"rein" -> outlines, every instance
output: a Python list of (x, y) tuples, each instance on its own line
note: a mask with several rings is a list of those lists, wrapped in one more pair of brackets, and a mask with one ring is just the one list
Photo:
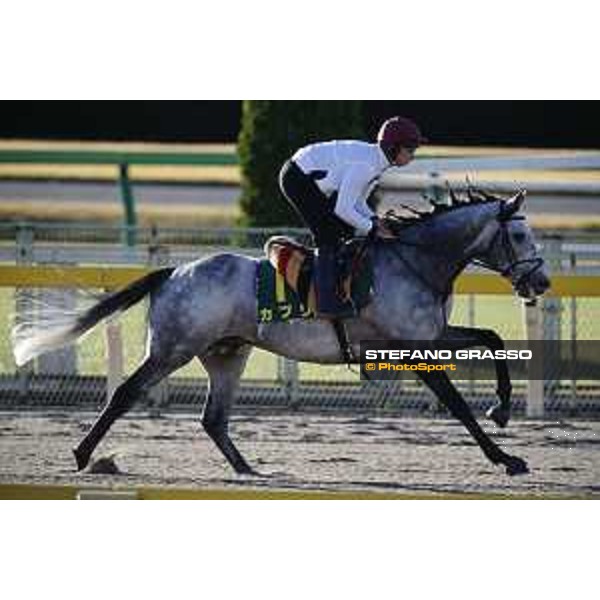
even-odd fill
[[(504, 277), (512, 279), (516, 268), (522, 265), (531, 264), (531, 268), (527, 270), (514, 281), (514, 286), (518, 288), (543, 266), (544, 260), (540, 257), (522, 259), (518, 258), (511, 242), (507, 225), (510, 221), (526, 219), (523, 215), (510, 216), (499, 214), (496, 218), (499, 224), (498, 230), (490, 242), (487, 251), (493, 247), (500, 235), (500, 244), (505, 253), (508, 265), (500, 267), (479, 259), (467, 257), (457, 265), (456, 273), (460, 272), (465, 266), (471, 263), (497, 273)], [(393, 252), (401, 261), (413, 276), (426, 286), (439, 295), (446, 297), (451, 294), (453, 277), (446, 287), (442, 289), (429, 280), (407, 259), (397, 249), (392, 247)], [(406, 246), (417, 248), (424, 252), (432, 254), (439, 250), (433, 245), (426, 245), (402, 240), (398, 235), (388, 242)], [(381, 240), (384, 244), (388, 240)]]

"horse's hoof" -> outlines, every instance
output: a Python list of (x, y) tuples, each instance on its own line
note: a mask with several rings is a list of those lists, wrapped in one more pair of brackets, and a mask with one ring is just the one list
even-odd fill
[(77, 448), (72, 449), (76, 461), (77, 467), (77, 471), (81, 471), (85, 469), (89, 462), (90, 457), (81, 451)]
[(486, 417), (491, 420), (495, 423), (501, 428), (505, 428), (508, 423), (510, 416), (509, 411), (503, 409), (501, 405), (496, 405), (488, 410), (486, 413)]
[(107, 457), (102, 457), (96, 460), (90, 465), (89, 469), (89, 473), (94, 474), (117, 475), (123, 474), (115, 462), (115, 454)]
[(238, 476), (239, 475), (250, 477), (268, 478), (270, 476), (269, 475), (251, 468), (249, 469), (244, 471), (238, 472)]
[(244, 462), (244, 464), (234, 465), (234, 469), (237, 475), (244, 476), (262, 476), (262, 474), (258, 472), (254, 469)]
[(509, 456), (505, 462), (506, 472), (509, 476), (521, 475), (530, 473), (526, 461), (518, 457), (514, 456)]

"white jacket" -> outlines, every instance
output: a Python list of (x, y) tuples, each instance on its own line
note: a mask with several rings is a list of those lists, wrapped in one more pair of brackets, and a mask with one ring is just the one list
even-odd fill
[(378, 182), (382, 172), (391, 166), (379, 145), (358, 141), (333, 141), (309, 145), (298, 150), (292, 159), (305, 174), (317, 171), (324, 171), (324, 176), (314, 181), (327, 198), (337, 191), (338, 195), (334, 211), (339, 218), (355, 228), (360, 236), (368, 233), (372, 226), (371, 219), (374, 215), (366, 201)]

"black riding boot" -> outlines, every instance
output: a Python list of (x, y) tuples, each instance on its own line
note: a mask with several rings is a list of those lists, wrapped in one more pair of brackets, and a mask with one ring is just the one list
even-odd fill
[(352, 306), (347, 303), (342, 302), (338, 296), (338, 284), (339, 274), (337, 248), (333, 246), (322, 246), (315, 251), (316, 269), (318, 316), (328, 318), (341, 318), (354, 316), (354, 312)]

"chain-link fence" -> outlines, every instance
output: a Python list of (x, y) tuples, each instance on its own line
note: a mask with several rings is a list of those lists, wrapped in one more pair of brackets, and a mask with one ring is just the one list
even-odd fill
[[(73, 311), (87, 303), (104, 290), (19, 289), (0, 286), (0, 407), (99, 407), (106, 399), (109, 337), (120, 337), (125, 375), (131, 372), (142, 357), (145, 346), (146, 302), (134, 307), (120, 318), (120, 329), (100, 326), (76, 346), (49, 354), (20, 369), (15, 367), (10, 347), (10, 315), (26, 310), (35, 315), (36, 306), (50, 305)], [(124, 228), (87, 226), (31, 225), (0, 226), (0, 254), (2, 262), (55, 266), (59, 265), (176, 264), (218, 251), (236, 251), (259, 257), (267, 237), (282, 230), (136, 230), (136, 247), (125, 246)], [(357, 372), (344, 366), (325, 366), (289, 361), (255, 349), (245, 371), (237, 405), (268, 410), (339, 410), (381, 412), (434, 412), (439, 409), (430, 392), (411, 376), (395, 381), (366, 382), (360, 380)], [(507, 340), (526, 339), (522, 303), (512, 296), (467, 295), (456, 297), (452, 320), (453, 324), (492, 328)], [(546, 413), (600, 415), (600, 382), (582, 379), (568, 364), (578, 360), (574, 352), (549, 370), (544, 390)], [(570, 341), (600, 339), (600, 298), (550, 298), (542, 305), (544, 338)], [(152, 392), (140, 407), (157, 412), (168, 410), (199, 410), (206, 392), (206, 375), (198, 361), (177, 372)], [(594, 275), (600, 271), (600, 236), (580, 235), (567, 238), (539, 236), (544, 256), (553, 271)], [(495, 402), (495, 382), (464, 381), (457, 384), (475, 410), (485, 410)], [(525, 411), (528, 390), (525, 382), (515, 382), (513, 399), (516, 413)], [(308, 241), (306, 231), (287, 231)]]

